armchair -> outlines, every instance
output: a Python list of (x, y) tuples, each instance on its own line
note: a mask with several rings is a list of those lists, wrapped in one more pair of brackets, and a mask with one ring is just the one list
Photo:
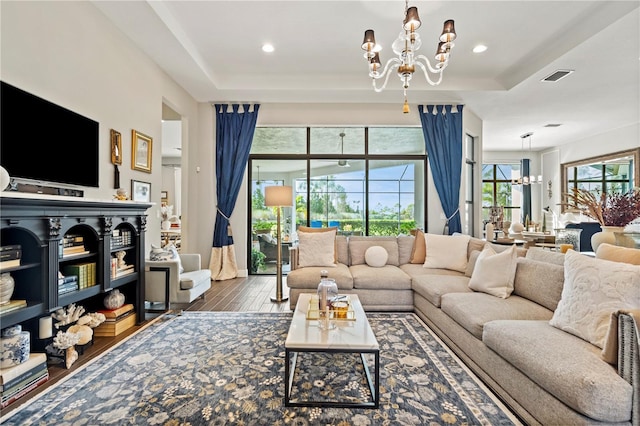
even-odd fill
[[(179, 254), (180, 259), (164, 260), (156, 261), (146, 260), (147, 267), (165, 267), (169, 268), (169, 303), (190, 303), (200, 296), (204, 297), (205, 292), (211, 287), (211, 271), (208, 269), (201, 269), (201, 259), (200, 254)], [(165, 285), (166, 281), (166, 276), (164, 271), (151, 271), (147, 269), (145, 275), (145, 300), (151, 302), (164, 302), (166, 289)]]

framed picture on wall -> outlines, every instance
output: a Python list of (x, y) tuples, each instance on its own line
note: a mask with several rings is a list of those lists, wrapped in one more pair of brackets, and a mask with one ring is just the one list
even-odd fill
[(161, 203), (166, 204), (168, 204), (168, 191), (161, 191)]
[(131, 197), (132, 201), (146, 202), (150, 202), (151, 187), (151, 183), (132, 180), (131, 183)]
[(152, 167), (152, 143), (153, 141), (151, 137), (132, 129), (132, 169), (149, 173), (151, 173)]
[(118, 165), (122, 165), (122, 152), (121, 133), (111, 128), (110, 132), (111, 140), (111, 160), (112, 164)]

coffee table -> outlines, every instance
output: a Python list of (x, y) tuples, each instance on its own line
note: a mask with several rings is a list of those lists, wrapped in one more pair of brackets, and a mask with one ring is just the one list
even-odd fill
[[(357, 295), (349, 295), (350, 303), (354, 313), (355, 320), (335, 320), (336, 328), (329, 330), (325, 330), (319, 327), (319, 320), (307, 320), (307, 312), (312, 294), (299, 294), (296, 307), (285, 343), (285, 406), (326, 407), (361, 408), (379, 408), (379, 345), (368, 321)], [(291, 392), (295, 375), (298, 353), (305, 352), (323, 352), (328, 354), (343, 353), (359, 353), (363, 364), (364, 371), (371, 396), (371, 400), (363, 401), (307, 401), (291, 399)], [(373, 380), (365, 356), (372, 353), (375, 361)]]

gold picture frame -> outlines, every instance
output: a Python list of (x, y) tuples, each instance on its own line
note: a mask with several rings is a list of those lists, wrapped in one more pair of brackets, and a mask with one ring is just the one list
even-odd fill
[(151, 137), (135, 130), (132, 130), (132, 169), (149, 173), (151, 173), (152, 167), (152, 145), (153, 141)]
[(111, 146), (111, 160), (112, 164), (118, 165), (122, 165), (122, 150), (121, 133), (111, 128), (110, 132)]

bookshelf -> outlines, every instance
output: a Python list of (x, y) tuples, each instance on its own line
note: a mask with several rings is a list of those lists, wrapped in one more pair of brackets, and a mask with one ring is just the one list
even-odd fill
[[(2, 329), (19, 323), (34, 336), (38, 336), (38, 319), (72, 303), (82, 304), (89, 311), (103, 309), (103, 300), (109, 291), (118, 288), (135, 307), (137, 324), (144, 322), (144, 255), (146, 224), (146, 211), (152, 204), (121, 201), (97, 201), (73, 197), (31, 198), (4, 192), (0, 197), (2, 208), (0, 212), (0, 239), (3, 245), (20, 245), (22, 249), (21, 265), (1, 269), (0, 272), (9, 272), (15, 281), (15, 289), (11, 299), (26, 300), (26, 305), (0, 314)], [(127, 267), (125, 273), (112, 276), (111, 261), (119, 251), (124, 251), (124, 257)], [(73, 275), (75, 271), (86, 271), (85, 281), (78, 280), (78, 289), (61, 279), (60, 275)]]

